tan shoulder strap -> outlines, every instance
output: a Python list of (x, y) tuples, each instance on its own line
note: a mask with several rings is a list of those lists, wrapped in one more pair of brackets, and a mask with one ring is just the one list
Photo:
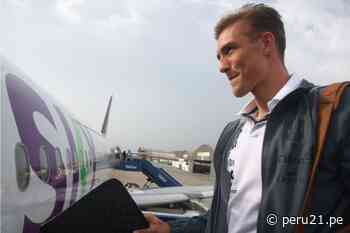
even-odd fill
[[(350, 82), (343, 82), (341, 83), (335, 83), (326, 87), (321, 91), (320, 96), (320, 102), (318, 115), (317, 136), (317, 143), (316, 154), (309, 177), (309, 182), (305, 196), (303, 207), (300, 216), (305, 216), (305, 212), (308, 208), (310, 203), (310, 196), (312, 192), (316, 173), (321, 157), (327, 134), (328, 129), (331, 121), (332, 114), (337, 108), (340, 102), (342, 94), (346, 86), (350, 85)], [(296, 233), (304, 233), (304, 227), (302, 224), (298, 224), (296, 228)]]

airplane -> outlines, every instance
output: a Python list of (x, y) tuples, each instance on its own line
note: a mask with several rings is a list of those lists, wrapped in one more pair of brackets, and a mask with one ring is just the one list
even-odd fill
[[(112, 96), (109, 101), (101, 132), (92, 129), (81, 123), (58, 102), (0, 54), (1, 100), (1, 118), (0, 123), (1, 135), (0, 146), (1, 150), (0, 183), (1, 212), (0, 227), (2, 233), (40, 233), (40, 227), (63, 213), (89, 195), (106, 181), (112, 178), (113, 167), (120, 162), (114, 155), (109, 145), (106, 137), (112, 100)], [(212, 193), (212, 187), (199, 190), (165, 190), (161, 193), (151, 189), (132, 194), (136, 202), (140, 208), (156, 203), (174, 203), (189, 199), (192, 194), (197, 196), (204, 192), (204, 197), (210, 197)]]

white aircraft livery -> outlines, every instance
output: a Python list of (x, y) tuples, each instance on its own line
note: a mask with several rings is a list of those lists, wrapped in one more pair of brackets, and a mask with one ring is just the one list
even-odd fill
[[(1, 199), (1, 233), (39, 233), (41, 225), (69, 207), (96, 186), (96, 161), (111, 153), (106, 144), (105, 135), (92, 130), (80, 123), (15, 67), (9, 64), (4, 58), (0, 56), (1, 96), (1, 183), (0, 189)], [(102, 133), (106, 132), (109, 110), (107, 112)], [(110, 109), (111, 100), (108, 109)]]

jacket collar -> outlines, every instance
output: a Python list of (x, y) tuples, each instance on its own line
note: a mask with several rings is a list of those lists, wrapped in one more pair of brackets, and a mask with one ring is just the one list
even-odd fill
[[(299, 79), (294, 76), (295, 75), (290, 75), (290, 77), (288, 81), (276, 94), (268, 103), (269, 112), (271, 112), (278, 103), (280, 101), (287, 96), (297, 90), (304, 89), (309, 89), (313, 87), (314, 87), (314, 85), (306, 80), (304, 79)], [(250, 115), (257, 111), (257, 107), (255, 102), (252, 98), (237, 114), (237, 115), (244, 116)]]
[(316, 86), (312, 83), (304, 79), (302, 79), (300, 84), (298, 88), (297, 87), (297, 91), (299, 89), (310, 89), (315, 87)]

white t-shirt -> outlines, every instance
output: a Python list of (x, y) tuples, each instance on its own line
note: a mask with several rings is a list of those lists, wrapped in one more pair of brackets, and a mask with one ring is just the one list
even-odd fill
[[(256, 122), (254, 116), (257, 110), (256, 105), (253, 99), (239, 114), (247, 119), (238, 137), (237, 141), (231, 150), (228, 158), (227, 169), (231, 174), (231, 191), (227, 211), (228, 233), (256, 233), (257, 229), (258, 212), (261, 200), (262, 186), (262, 178), (261, 171), (262, 163), (261, 159), (262, 155), (262, 147), (266, 125), (266, 118)], [(292, 76), (288, 81), (268, 103), (269, 114), (277, 104), (287, 95), (299, 87), (301, 80)]]

